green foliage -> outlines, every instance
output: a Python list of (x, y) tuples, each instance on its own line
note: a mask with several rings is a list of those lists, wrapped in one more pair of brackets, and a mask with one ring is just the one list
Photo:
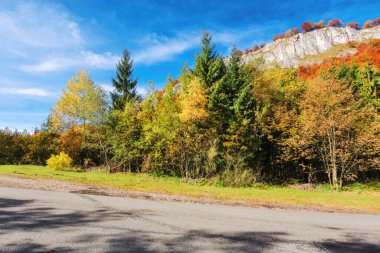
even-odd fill
[(47, 161), (47, 166), (54, 169), (58, 170), (62, 170), (71, 168), (73, 161), (68, 155), (63, 152), (62, 152), (57, 155), (52, 155)]
[(216, 184), (225, 187), (252, 187), (255, 183), (257, 179), (256, 176), (252, 170), (247, 168), (241, 167), (245, 165), (238, 162), (234, 165), (235, 166), (227, 169), (222, 172), (218, 177)]
[(215, 51), (215, 45), (212, 44), (212, 36), (208, 32), (204, 32), (201, 40), (202, 44), (201, 53), (196, 55), (196, 59), (195, 66), (193, 72), (195, 76), (199, 77), (206, 90), (209, 90), (215, 82), (219, 80), (224, 74), (224, 69), (225, 67), (223, 61), (217, 54)]
[(110, 122), (112, 129), (110, 136), (110, 142), (112, 146), (111, 148), (113, 156), (113, 160), (120, 167), (125, 171), (127, 167), (129, 171), (137, 171), (141, 168), (142, 150), (141, 144), (142, 130), (142, 125), (138, 117), (139, 109), (137, 104), (135, 100), (131, 100), (126, 103), (124, 111), (115, 111), (111, 112), (110, 118)]
[[(162, 90), (152, 89), (143, 99), (136, 94), (136, 80), (132, 77), (133, 63), (127, 50), (116, 66), (116, 78), (112, 80), (115, 90), (111, 95), (112, 104), (108, 104), (107, 97), (102, 89), (94, 83), (86, 72), (80, 70), (68, 83), (67, 88), (57, 102), (48, 125), (32, 133), (4, 130), (0, 130), (0, 164), (44, 164), (49, 155), (64, 152), (72, 158), (74, 164), (86, 167), (107, 165), (109, 171), (149, 172), (155, 175), (180, 177), (190, 181), (206, 181), (210, 178), (218, 178), (218, 184), (226, 186), (250, 186), (257, 182), (327, 182), (331, 180), (341, 185), (358, 179), (379, 177), (380, 131), (379, 115), (380, 111), (380, 81), (379, 62), (372, 55), (377, 53), (377, 43), (368, 48), (372, 51), (362, 57), (353, 57), (350, 62), (339, 61), (335, 64), (325, 64), (326, 68), (307, 67), (288, 69), (265, 65), (263, 59), (258, 59), (243, 65), (241, 52), (234, 47), (230, 57), (223, 59), (217, 53), (210, 34), (205, 32), (202, 38), (201, 52), (196, 55), (194, 70), (185, 63), (178, 80), (170, 79)], [(335, 143), (335, 151), (327, 150), (329, 140)]]
[(141, 99), (140, 98), (136, 91), (137, 80), (132, 77), (133, 71), (133, 61), (130, 56), (129, 50), (124, 50), (123, 55), (120, 61), (116, 65), (116, 79), (112, 79), (112, 83), (114, 87), (115, 91), (111, 93), (112, 105), (113, 109), (118, 110), (123, 110), (127, 101), (137, 100)]

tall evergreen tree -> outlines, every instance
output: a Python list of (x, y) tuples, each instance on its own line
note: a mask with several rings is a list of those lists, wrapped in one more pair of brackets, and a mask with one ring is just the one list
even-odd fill
[(202, 46), (201, 53), (196, 55), (196, 60), (195, 67), (193, 72), (196, 76), (200, 78), (202, 84), (206, 89), (210, 89), (213, 84), (223, 76), (225, 67), (223, 61), (217, 54), (215, 51), (215, 46), (212, 42), (212, 37), (209, 32), (204, 32), (201, 40)]
[[(243, 77), (241, 68), (240, 63), (240, 58), (237, 53), (237, 49), (234, 47), (228, 64), (226, 73), (220, 81), (216, 83), (215, 87), (212, 92), (210, 96), (210, 106), (211, 110), (215, 111), (221, 122), (221, 126), (225, 128), (228, 127), (231, 122), (235, 120), (234, 113), (234, 104), (239, 95), (240, 89), (244, 86), (245, 82)], [(222, 128), (222, 132), (226, 131)]]
[(133, 75), (133, 61), (130, 56), (129, 50), (124, 50), (123, 55), (120, 61), (116, 65), (117, 69), (116, 70), (116, 79), (112, 79), (112, 83), (114, 87), (115, 91), (111, 92), (111, 96), (113, 109), (118, 110), (123, 110), (127, 101), (131, 101), (133, 99), (138, 99), (139, 101), (140, 97), (136, 91), (137, 80), (133, 78), (132, 73)]
[(223, 153), (224, 158), (232, 162), (244, 162), (245, 166), (252, 165), (252, 160), (257, 145), (253, 125), (255, 121), (254, 109), (255, 103), (255, 98), (252, 92), (253, 85), (245, 79), (243, 68), (241, 64), (239, 55), (236, 47), (233, 47), (231, 56), (228, 61), (226, 73), (220, 81), (216, 84), (215, 88), (210, 96), (210, 107), (216, 117), (220, 139), (220, 143), (219, 152)]

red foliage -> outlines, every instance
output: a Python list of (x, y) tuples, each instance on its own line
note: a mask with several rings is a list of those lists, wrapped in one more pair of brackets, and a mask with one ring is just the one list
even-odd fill
[(357, 53), (353, 55), (349, 56), (341, 57), (330, 58), (325, 60), (320, 64), (316, 64), (305, 66), (300, 66), (298, 69), (298, 77), (305, 79), (309, 79), (315, 77), (323, 70), (327, 70), (333, 66), (339, 66), (344, 63), (350, 66), (354, 64), (362, 67), (368, 65), (372, 66), (380, 70), (380, 39), (376, 39), (371, 41), (370, 43), (364, 43), (360, 44), (357, 48)]
[(262, 43), (260, 46), (260, 48), (263, 48), (266, 44), (267, 43)]
[(286, 38), (290, 37), (299, 33), (299, 31), (297, 27), (293, 28), (292, 28), (288, 30), (285, 34), (285, 38)]
[(308, 22), (303, 23), (301, 27), (302, 31), (306, 33), (306, 32), (310, 32), (310, 31), (314, 30), (314, 26), (311, 22), (307, 21)]
[(282, 39), (286, 36), (283, 34), (277, 34), (279, 35), (275, 35), (273, 38), (273, 41), (275, 41), (279, 39)]
[(367, 29), (372, 27), (373, 22), (370, 20), (369, 20), (365, 22), (363, 26), (363, 29)]
[(380, 18), (375, 18), (377, 19), (373, 20), (372, 25), (372, 27), (374, 27), (378, 25), (380, 25)]
[(256, 45), (252, 48), (246, 48), (244, 53), (247, 54), (254, 52), (260, 49), (260, 47)]
[(342, 27), (343, 25), (342, 21), (338, 19), (332, 19), (334, 20), (330, 20), (328, 23), (328, 26), (333, 27)]
[(351, 22), (347, 24), (347, 27), (350, 27), (357, 30), (360, 30), (360, 26), (359, 23), (355, 22)]

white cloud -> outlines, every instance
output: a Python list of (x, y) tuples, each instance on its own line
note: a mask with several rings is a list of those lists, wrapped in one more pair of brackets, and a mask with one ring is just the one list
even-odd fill
[(49, 4), (40, 4), (29, 2), (23, 2), (17, 4), (14, 8), (6, 10), (0, 10), (0, 39), (3, 45), (5, 44), (12, 47), (18, 46), (14, 43), (36, 48), (65, 48), (69, 46), (77, 46), (83, 43), (83, 41), (78, 24), (70, 18), (69, 14), (55, 5)]
[[(185, 31), (172, 38), (170, 38), (163, 36), (157, 36), (156, 34), (152, 34), (139, 41), (142, 45), (142, 49), (133, 55), (134, 62), (138, 64), (146, 64), (146, 65), (172, 60), (176, 56), (181, 54), (188, 50), (193, 49), (200, 46), (201, 32), (189, 31)], [(213, 42), (229, 46), (238, 41), (254, 33), (255, 31), (253, 29), (241, 31), (210, 32), (213, 36)]]
[(136, 90), (139, 95), (144, 97), (144, 95), (145, 97), (148, 91), (146, 88), (142, 87), (137, 87)]
[(135, 63), (150, 64), (171, 60), (173, 57), (182, 53), (189, 49), (193, 48), (199, 43), (199, 38), (192, 36), (186, 36), (180, 35), (174, 38), (161, 37), (159, 38), (155, 35), (151, 35), (143, 40), (143, 48), (135, 54), (134, 53), (133, 58)]
[(5, 88), (0, 88), (0, 92), (1, 94), (20, 95), (33, 96), (44, 97), (52, 95), (51, 93), (44, 89), (38, 88), (16, 88), (9, 87)]
[(36, 64), (29, 64), (20, 66), (22, 71), (29, 72), (33, 72), (37, 73), (46, 72), (51, 72), (73, 68), (89, 68), (106, 69), (110, 69), (114, 68), (117, 61), (118, 61), (119, 57), (114, 55), (109, 52), (102, 54), (98, 54), (91, 51), (80, 51), (78, 54), (70, 56), (65, 56), (51, 57)]

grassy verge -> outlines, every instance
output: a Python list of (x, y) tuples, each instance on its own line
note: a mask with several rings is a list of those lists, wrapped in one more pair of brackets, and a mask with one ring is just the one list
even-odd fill
[(177, 178), (162, 177), (158, 177), (146, 174), (109, 174), (101, 172), (82, 172), (60, 171), (53, 170), (42, 166), (15, 166), (5, 165), (0, 167), (0, 174), (31, 178), (52, 179), (70, 181), (99, 186), (107, 186), (130, 190), (181, 195), (196, 197), (205, 197), (217, 199), (234, 200), (247, 201), (245, 202), (291, 205), (298, 205), (318, 207), (326, 207), (340, 209), (350, 209), (367, 212), (376, 212), (380, 213), (380, 184), (375, 184), (370, 187), (358, 184), (350, 187), (345, 191), (338, 192), (332, 191), (325, 187), (319, 187), (313, 190), (299, 190), (287, 187), (271, 186), (262, 187), (238, 188), (219, 187), (212, 185), (204, 185), (197, 183), (186, 183)]

